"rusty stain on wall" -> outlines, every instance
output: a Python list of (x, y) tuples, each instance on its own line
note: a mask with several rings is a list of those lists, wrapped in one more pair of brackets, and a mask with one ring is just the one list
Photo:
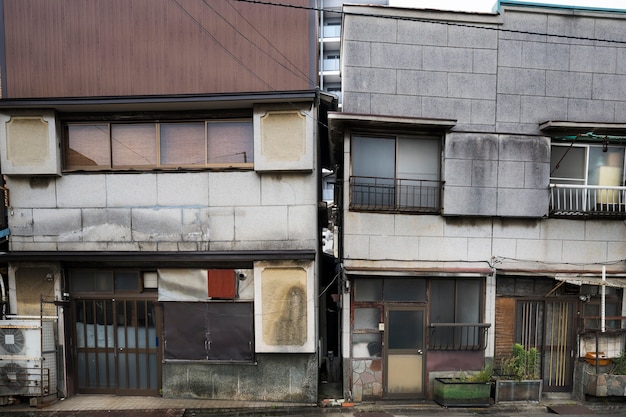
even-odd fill
[(54, 272), (48, 268), (18, 268), (15, 273), (15, 278), (16, 292), (19, 296), (17, 303), (17, 314), (24, 316), (34, 315), (35, 316), (40, 315), (42, 306), (41, 301), (41, 295), (47, 299), (54, 298)]
[(307, 340), (307, 299), (306, 284), (307, 272), (301, 268), (267, 268), (262, 271), (263, 340), (267, 345), (278, 346), (303, 346)]

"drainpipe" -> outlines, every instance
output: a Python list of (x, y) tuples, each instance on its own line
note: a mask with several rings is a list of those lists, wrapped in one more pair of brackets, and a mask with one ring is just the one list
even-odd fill
[(8, 303), (7, 299), (5, 286), (4, 283), (4, 278), (1, 273), (0, 276), (0, 291), (1, 297), (0, 304), (1, 302), (0, 320), (4, 320), (6, 316), (6, 307)]
[(603, 334), (606, 329), (606, 266), (602, 266), (602, 275), (601, 298), (601, 330)]

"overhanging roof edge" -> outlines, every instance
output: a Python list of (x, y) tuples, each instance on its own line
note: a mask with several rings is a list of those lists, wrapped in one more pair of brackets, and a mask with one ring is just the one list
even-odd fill
[(87, 251), (81, 252), (76, 251), (58, 252), (39, 251), (7, 252), (0, 253), (0, 261), (10, 262), (23, 261), (49, 261), (72, 262), (109, 262), (142, 263), (151, 262), (155, 264), (172, 263), (235, 262), (245, 262), (269, 260), (314, 260), (316, 256), (316, 250), (277, 250), (275, 251), (214, 251), (192, 252), (94, 252)]

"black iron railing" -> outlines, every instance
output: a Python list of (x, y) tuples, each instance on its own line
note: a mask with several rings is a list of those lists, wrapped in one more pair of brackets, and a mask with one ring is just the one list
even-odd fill
[(440, 211), (440, 202), (442, 181), (429, 180), (352, 176), (350, 180), (350, 209), (371, 211), (414, 212), (436, 213)]
[(430, 330), (429, 339), (429, 350), (485, 350), (487, 341), (487, 331), (491, 324), (487, 323), (431, 323), (429, 326)]

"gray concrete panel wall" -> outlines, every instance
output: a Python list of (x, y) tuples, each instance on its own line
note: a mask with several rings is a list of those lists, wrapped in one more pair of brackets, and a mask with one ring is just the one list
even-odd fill
[(550, 147), (549, 138), (540, 136), (528, 136), (457, 133), (452, 133), (447, 135), (445, 144), (443, 178), (445, 182), (443, 208), (443, 215), (507, 216), (516, 217), (543, 217), (547, 215), (549, 199), (548, 191), (549, 179)]
[(179, 361), (175, 362), (164, 362), (163, 367), (163, 396), (167, 398), (196, 398), (230, 400), (269, 401), (317, 403), (317, 355), (281, 354), (264, 355), (258, 354), (254, 364), (217, 364)]
[[(527, 7), (506, 7), (501, 15), (474, 23), (469, 16), (441, 21), (443, 13), (414, 11), (415, 20), (367, 17), (348, 15), (343, 30), (342, 62), (343, 106), (345, 112), (384, 114), (402, 116), (453, 118), (457, 120), (455, 131), (464, 130), (539, 135), (539, 124), (548, 120), (624, 122), (623, 111), (626, 106), (626, 47), (625, 16), (621, 14), (595, 13)], [(378, 103), (381, 94), (387, 94), (382, 100), (393, 105), (383, 106)], [(402, 101), (391, 99), (389, 95), (402, 96)]]

